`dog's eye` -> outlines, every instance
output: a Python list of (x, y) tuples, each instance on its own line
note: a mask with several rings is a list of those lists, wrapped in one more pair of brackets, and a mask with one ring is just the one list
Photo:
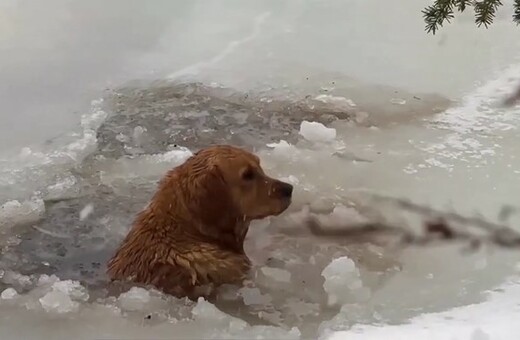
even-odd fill
[(242, 179), (249, 181), (254, 179), (255, 175), (254, 171), (250, 168), (247, 168), (242, 174)]

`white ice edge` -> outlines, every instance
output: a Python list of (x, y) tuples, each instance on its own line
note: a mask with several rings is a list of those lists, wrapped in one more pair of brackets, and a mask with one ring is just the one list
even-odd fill
[(347, 339), (352, 340), (376, 340), (380, 339), (389, 340), (402, 340), (411, 339), (434, 340), (517, 340), (520, 336), (520, 323), (514, 321), (520, 319), (520, 285), (518, 281), (509, 281), (488, 294), (490, 298), (484, 302), (455, 308), (445, 312), (424, 314), (410, 320), (410, 323), (401, 325), (382, 325), (378, 326), (366, 325), (358, 325), (347, 331), (340, 331), (332, 333), (324, 339), (331, 340)]

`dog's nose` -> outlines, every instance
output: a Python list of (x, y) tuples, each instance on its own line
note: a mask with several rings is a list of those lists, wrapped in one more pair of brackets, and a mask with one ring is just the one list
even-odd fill
[(279, 189), (278, 189), (282, 197), (286, 198), (290, 198), (292, 195), (293, 190), (293, 186), (290, 184), (284, 182), (280, 182), (279, 185)]

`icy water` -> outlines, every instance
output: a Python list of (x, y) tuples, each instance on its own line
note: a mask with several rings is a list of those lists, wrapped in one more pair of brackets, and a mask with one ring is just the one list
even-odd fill
[[(520, 82), (520, 32), (510, 21), (507, 6), (489, 31), (475, 29), (471, 17), (462, 17), (435, 37), (424, 34), (420, 13), (427, 1), (400, 0), (399, 6), (373, 1), (216, 2), (150, 1), (81, 2), (58, 0), (44, 2), (13, 0), (0, 5), (0, 96), (2, 104), (0, 111), (0, 339), (243, 338), (339, 338), (420, 337), (442, 339), (456, 335), (463, 339), (515, 334), (499, 315), (514, 315), (517, 276), (520, 253), (487, 248), (472, 255), (462, 252), (463, 245), (436, 247), (397, 247), (387, 239), (355, 240), (313, 237), (303, 226), (303, 218), (311, 213), (328, 226), (369, 218), (368, 210), (413, 228), (420, 224), (418, 217), (369, 199), (371, 193), (410, 199), (415, 202), (468, 215), (478, 213), (493, 221), (504, 204), (515, 205), (520, 187), (519, 132), (519, 106), (505, 109), (499, 104)], [(246, 251), (256, 267), (244, 287), (223, 287), (216, 305), (164, 296), (157, 291), (107, 285), (104, 265), (128, 230), (135, 214), (148, 202), (160, 177), (199, 148), (215, 143), (231, 143), (257, 152), (267, 173), (295, 184), (295, 201), (284, 215), (253, 223), (246, 241)]]

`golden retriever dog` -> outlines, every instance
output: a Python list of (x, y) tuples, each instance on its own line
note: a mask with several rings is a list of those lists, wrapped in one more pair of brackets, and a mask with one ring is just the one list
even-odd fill
[(239, 148), (226, 145), (217, 145), (200, 150), (179, 166), (169, 171), (159, 184), (158, 189), (147, 207), (138, 214), (129, 233), (107, 265), (107, 272), (111, 280), (128, 281), (143, 285), (150, 285), (168, 294), (195, 299), (208, 293), (201, 293), (201, 287), (217, 287), (222, 284), (240, 284), (247, 276), (251, 264), (244, 251), (244, 239), (252, 220), (278, 215), (287, 209), (291, 202), (293, 186), (267, 176), (261, 167), (258, 156)]

